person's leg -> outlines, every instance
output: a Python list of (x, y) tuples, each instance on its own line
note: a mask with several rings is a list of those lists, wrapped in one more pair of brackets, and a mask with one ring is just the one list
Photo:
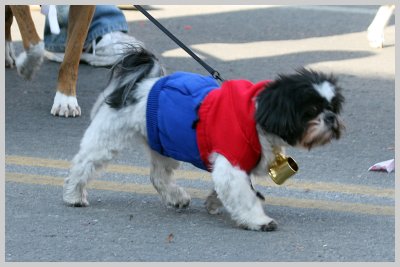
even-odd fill
[(84, 50), (89, 50), (92, 45), (92, 42), (99, 39), (103, 36), (109, 33), (114, 32), (121, 32), (128, 33), (128, 27), (125, 16), (122, 12), (117, 6), (113, 5), (97, 5), (96, 8), (95, 13), (90, 26), (88, 35), (84, 45)]
[(143, 43), (137, 41), (134, 37), (127, 34), (128, 30), (128, 26), (125, 17), (120, 9), (116, 6), (104, 5), (95, 6), (97, 12), (91, 25), (88, 38), (85, 44), (85, 50), (81, 57), (81, 60), (93, 66), (104, 66), (113, 65), (126, 50), (127, 49), (132, 49), (132, 46), (137, 47), (144, 47)]
[[(45, 20), (44, 37), (45, 48), (47, 51), (54, 52), (64, 53), (65, 51), (67, 37), (68, 31), (68, 23), (69, 9), (69, 5), (57, 5), (56, 7), (57, 13), (57, 17), (60, 30), (60, 34), (52, 34), (50, 28), (49, 24), (48, 19)], [(62, 58), (58, 61), (62, 63)]]
[[(128, 30), (128, 26), (125, 17), (122, 12), (117, 6), (111, 5), (97, 5), (84, 46), (83, 52), (81, 56), (81, 60), (93, 66), (106, 66), (114, 64), (119, 57), (125, 50), (126, 44), (143, 45), (133, 37), (126, 34)], [(46, 50), (53, 53), (46, 53), (47, 59), (55, 61), (62, 62), (64, 55), (68, 21), (68, 16), (69, 6), (57, 6), (57, 15), (60, 28), (60, 34), (56, 35), (51, 33), (48, 21), (46, 19), (44, 35), (45, 46)]]

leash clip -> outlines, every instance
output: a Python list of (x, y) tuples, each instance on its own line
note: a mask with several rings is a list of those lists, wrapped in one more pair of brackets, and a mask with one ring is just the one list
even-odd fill
[(224, 80), (221, 76), (219, 72), (214, 70), (213, 74), (212, 72), (212, 77), (215, 79), (220, 80), (218, 81), (224, 82)]

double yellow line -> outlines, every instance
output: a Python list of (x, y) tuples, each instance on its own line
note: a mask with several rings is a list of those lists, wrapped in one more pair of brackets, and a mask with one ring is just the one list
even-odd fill
[[(348, 212), (372, 215), (377, 215), (394, 216), (395, 210), (393, 206), (330, 201), (279, 197), (267, 197), (267, 205), (271, 205), (328, 210), (342, 212)], [(395, 190), (390, 188), (379, 188), (367, 186), (319, 182), (314, 183), (297, 181), (293, 180), (284, 184), (288, 189), (308, 191), (333, 192), (345, 194), (355, 194), (381, 198), (394, 198), (395, 194)], [(105, 181), (95, 181), (91, 182), (89, 187), (93, 189), (123, 192), (133, 192), (141, 194), (157, 194), (153, 187), (148, 184), (124, 183)], [(61, 169), (69, 169), (70, 163), (66, 161), (32, 157), (12, 156), (6, 156), (6, 165), (12, 165)], [(9, 172), (6, 172), (6, 181), (31, 184), (62, 186), (64, 177), (49, 176)], [(146, 176), (149, 174), (149, 169), (144, 167), (120, 165), (110, 165), (105, 171), (111, 173), (128, 174)], [(212, 181), (210, 175), (206, 172), (178, 170), (175, 174), (176, 179)], [(186, 188), (189, 194), (195, 198), (205, 199), (209, 192), (202, 190), (191, 188)], [(265, 179), (256, 183), (263, 186), (278, 186), (271, 182)]]

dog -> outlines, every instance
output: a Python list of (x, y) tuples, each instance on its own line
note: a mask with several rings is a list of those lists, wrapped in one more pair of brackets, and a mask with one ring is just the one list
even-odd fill
[[(57, 85), (57, 90), (51, 110), (51, 114), (55, 116), (73, 117), (81, 115), (81, 110), (78, 104), (76, 96), (76, 86), (78, 74), (78, 67), (83, 47), (95, 9), (95, 5), (70, 6), (68, 25), (68, 35), (64, 60), (60, 66)], [(39, 68), (43, 61), (44, 53), (44, 45), (37, 32), (28, 5), (5, 5), (5, 66), (9, 68), (16, 67), (19, 74), (26, 79), (31, 79), (34, 74)], [(16, 18), (23, 42), (24, 51), (16, 58), (12, 44), (11, 31), (11, 27), (14, 16)]]
[(143, 143), (150, 157), (150, 180), (164, 203), (177, 208), (186, 208), (191, 200), (189, 194), (174, 182), (172, 175), (174, 170), (178, 168), (180, 161), (189, 162), (197, 167), (211, 172), (214, 188), (206, 201), (206, 208), (210, 214), (218, 213), (218, 209), (223, 205), (237, 225), (245, 229), (261, 231), (272, 231), (278, 228), (276, 221), (265, 214), (262, 203), (252, 185), (251, 178), (257, 176), (265, 176), (267, 168), (275, 161), (275, 153), (284, 153), (285, 146), (301, 147), (309, 150), (341, 137), (344, 126), (340, 114), (344, 100), (342, 89), (334, 76), (303, 68), (290, 75), (278, 75), (275, 80), (266, 80), (254, 84), (245, 80), (228, 80), (220, 85), (210, 76), (181, 72), (166, 75), (163, 67), (152, 53), (143, 48), (135, 48), (126, 54), (112, 69), (108, 85), (93, 106), (90, 124), (81, 140), (79, 152), (74, 156), (69, 174), (64, 180), (63, 191), (63, 200), (68, 206), (89, 206), (86, 186), (118, 153), (136, 141)]

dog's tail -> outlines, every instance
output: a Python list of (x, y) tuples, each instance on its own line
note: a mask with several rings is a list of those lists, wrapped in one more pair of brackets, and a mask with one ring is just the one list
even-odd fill
[(101, 106), (104, 102), (110, 106), (110, 107), (118, 110), (127, 105), (135, 103), (137, 100), (134, 93), (138, 83), (144, 79), (164, 76), (165, 72), (155, 55), (144, 48), (136, 46), (129, 50), (111, 69), (111, 74), (108, 85), (93, 107), (91, 114), (91, 118), (93, 118)]

